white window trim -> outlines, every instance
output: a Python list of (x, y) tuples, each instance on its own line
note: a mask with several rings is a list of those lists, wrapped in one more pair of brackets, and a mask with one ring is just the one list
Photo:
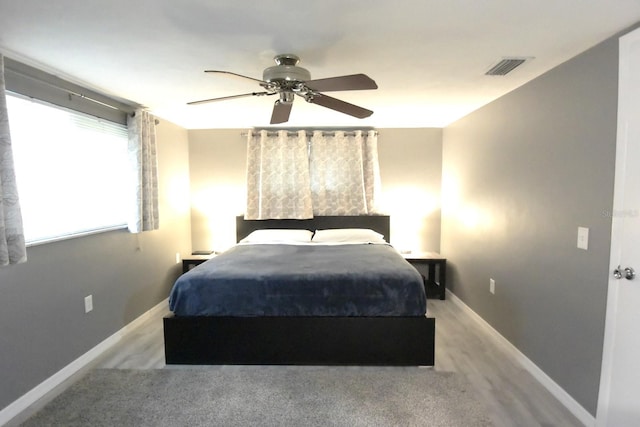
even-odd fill
[(104, 227), (80, 232), (72, 233), (54, 237), (35, 240), (26, 242), (26, 248), (67, 240), (93, 235), (114, 231), (127, 229), (127, 224), (122, 224), (108, 227)]

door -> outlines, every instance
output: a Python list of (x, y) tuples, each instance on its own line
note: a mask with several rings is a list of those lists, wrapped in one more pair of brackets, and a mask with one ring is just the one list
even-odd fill
[[(596, 425), (601, 426), (640, 426), (640, 140), (640, 28), (620, 38), (620, 57), (617, 142), (614, 202), (612, 213), (611, 270), (608, 291), (602, 371)], [(634, 278), (632, 269), (637, 269), (638, 275)], [(618, 275), (613, 273), (619, 267)]]

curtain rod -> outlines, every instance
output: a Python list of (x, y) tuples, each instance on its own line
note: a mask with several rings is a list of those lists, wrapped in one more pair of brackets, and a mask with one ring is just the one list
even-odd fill
[(92, 90), (70, 82), (30, 66), (8, 58), (4, 56), (5, 68), (5, 72), (10, 72), (23, 78), (29, 79), (45, 85), (62, 92), (66, 92), (70, 98), (73, 96), (89, 101), (108, 108), (126, 113), (133, 111), (134, 107), (110, 98), (110, 97), (99, 94)]
[[(157, 118), (155, 119), (154, 120), (155, 125), (161, 124), (160, 123), (160, 122)], [(130, 114), (132, 116), (130, 117), (135, 117), (135, 111)]]
[[(334, 136), (336, 132), (344, 132), (345, 135), (355, 135), (358, 130), (316, 130), (322, 133), (323, 136)], [(299, 131), (290, 130), (286, 132), (288, 136), (293, 136), (297, 135)], [(364, 133), (371, 131), (377, 136), (378, 132), (372, 129), (363, 129), (359, 131), (361, 131)], [(306, 136), (312, 136), (315, 131), (313, 130), (304, 130)], [(274, 135), (278, 133), (278, 130), (267, 130), (267, 135)], [(243, 131), (240, 136), (246, 137), (249, 135), (249, 131)], [(260, 133), (260, 130), (255, 131)]]

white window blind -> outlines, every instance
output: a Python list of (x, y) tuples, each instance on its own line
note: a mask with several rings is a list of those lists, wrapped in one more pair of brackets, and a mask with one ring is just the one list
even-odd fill
[(27, 244), (33, 244), (126, 225), (127, 219), (127, 130), (126, 126), (33, 100), (23, 98), (9, 93), (7, 97), (9, 118), (17, 181)]

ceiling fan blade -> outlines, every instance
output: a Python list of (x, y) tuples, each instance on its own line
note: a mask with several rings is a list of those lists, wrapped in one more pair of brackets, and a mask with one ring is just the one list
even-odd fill
[(365, 118), (372, 115), (373, 111), (342, 101), (338, 99), (321, 94), (318, 94), (308, 100), (310, 102), (316, 104), (359, 118)]
[(188, 102), (187, 105), (194, 105), (206, 103), (211, 102), (226, 100), (232, 99), (252, 96), (256, 96), (271, 95), (271, 93), (267, 92), (254, 92), (250, 93), (242, 94), (214, 98), (196, 101)]
[(287, 122), (289, 118), (293, 103), (291, 102), (283, 102), (280, 100), (275, 101), (271, 119), (270, 124), (277, 124)]
[(319, 92), (330, 91), (362, 90), (377, 89), (378, 87), (374, 80), (364, 74), (356, 74), (352, 75), (342, 76), (337, 77), (313, 80), (305, 82), (305, 85), (309, 88)]
[(205, 74), (206, 73), (227, 74), (230, 75), (243, 78), (252, 80), (261, 83), (267, 83), (262, 80), (250, 77), (235, 73), (227, 71), (217, 70), (205, 70)]

